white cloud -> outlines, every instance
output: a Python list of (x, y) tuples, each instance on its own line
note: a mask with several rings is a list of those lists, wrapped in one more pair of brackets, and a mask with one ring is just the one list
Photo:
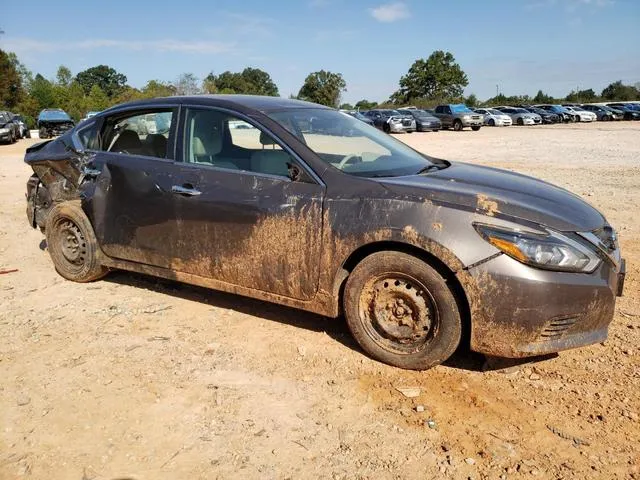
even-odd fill
[(370, 14), (377, 20), (381, 22), (393, 22), (410, 17), (410, 13), (406, 5), (402, 2), (395, 2), (393, 3), (383, 4), (370, 10)]
[(43, 41), (27, 38), (14, 38), (2, 43), (5, 49), (19, 54), (40, 53), (102, 49), (114, 49), (132, 51), (165, 52), (176, 52), (200, 54), (218, 54), (232, 52), (235, 48), (235, 43), (230, 43), (214, 41), (187, 41), (171, 39), (145, 40), (88, 39), (65, 42), (57, 42)]

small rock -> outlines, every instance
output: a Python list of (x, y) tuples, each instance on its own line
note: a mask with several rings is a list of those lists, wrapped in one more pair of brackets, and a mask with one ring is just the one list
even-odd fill
[(395, 387), (397, 391), (398, 391), (408, 398), (414, 398), (419, 396), (422, 390), (418, 387), (414, 387), (398, 386), (400, 387)]
[(299, 355), (304, 357), (306, 354), (306, 347), (305, 347), (301, 345), (299, 346), (298, 346), (297, 350), (299, 354)]
[(428, 428), (433, 429), (437, 429), (437, 424), (434, 419), (429, 419), (424, 422), (424, 423)]
[(466, 463), (470, 465), (474, 465), (476, 463), (475, 459), (471, 458), (467, 458), (465, 459), (465, 463)]
[(450, 451), (450, 447), (449, 444), (445, 443), (444, 443), (442, 444), (441, 445), (441, 449), (444, 451), (442, 452), (446, 452)]
[(633, 352), (634, 353), (632, 349), (628, 348), (626, 349), (624, 349), (623, 352), (624, 353), (629, 356), (633, 356)]
[(20, 406), (24, 406), (29, 404), (31, 400), (30, 397), (29, 397), (25, 395), (19, 395), (17, 398), (17, 405)]
[(420, 413), (425, 411), (425, 407), (422, 405), (417, 405), (416, 408), (416, 412)]
[(532, 373), (529, 377), (530, 380), (536, 381), (541, 379), (540, 375), (536, 374), (537, 373)]

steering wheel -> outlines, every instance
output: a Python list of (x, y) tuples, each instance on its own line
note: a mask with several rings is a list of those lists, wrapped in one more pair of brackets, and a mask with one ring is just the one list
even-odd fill
[(358, 155), (354, 154), (349, 154), (344, 157), (341, 161), (338, 166), (339, 169), (342, 169), (348, 163), (351, 161), (356, 161), (360, 158)]

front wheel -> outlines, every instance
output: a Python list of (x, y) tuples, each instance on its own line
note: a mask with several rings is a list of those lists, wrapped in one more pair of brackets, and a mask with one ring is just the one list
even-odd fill
[(494, 127), (495, 125), (495, 121), (494, 119), (490, 119), (488, 123), (488, 125)]
[(455, 120), (453, 124), (453, 127), (454, 131), (460, 131), (463, 129), (463, 125), (461, 121), (459, 120)]
[(42, 139), (46, 139), (47, 137), (47, 130), (44, 128), (40, 128), (39, 131), (39, 138)]
[(383, 125), (383, 131), (388, 134), (390, 133), (390, 126), (386, 123), (384, 124)]
[(461, 316), (456, 299), (442, 276), (429, 265), (415, 257), (400, 252), (385, 251), (375, 253), (367, 257), (354, 268), (346, 283), (343, 304), (346, 320), (354, 337), (362, 348), (375, 359), (397, 367), (416, 370), (425, 370), (441, 363), (450, 357), (458, 346), (461, 336)]
[(78, 282), (89, 282), (101, 278), (108, 273), (108, 269), (100, 264), (98, 258), (99, 246), (92, 227), (81, 206), (79, 201), (67, 201), (55, 205), (48, 214), (45, 229), (45, 233), (49, 252), (57, 272), (66, 279)]
[(524, 125), (524, 122), (522, 118), (518, 118), (517, 121), (517, 125), (522, 126)]
[(470, 128), (474, 131), (479, 131), (481, 127), (479, 126), (473, 126)]

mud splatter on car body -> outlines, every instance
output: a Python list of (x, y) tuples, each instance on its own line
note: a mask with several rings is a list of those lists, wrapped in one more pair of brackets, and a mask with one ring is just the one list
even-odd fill
[[(222, 95), (158, 99), (123, 105), (102, 112), (56, 140), (30, 147), (24, 160), (35, 170), (27, 185), (27, 214), (31, 225), (45, 228), (47, 213), (54, 203), (79, 198), (98, 240), (102, 264), (279, 303), (332, 317), (340, 315), (341, 290), (352, 269), (373, 251), (392, 250), (408, 253), (434, 266), (454, 289), (471, 330), (471, 348), (489, 354), (516, 357), (555, 351), (604, 340), (613, 311), (621, 267), (604, 258), (591, 273), (563, 273), (530, 267), (512, 258), (480, 236), (473, 225), (484, 222), (504, 229), (569, 232), (591, 232), (607, 224), (600, 213), (571, 193), (536, 179), (500, 170), (432, 159), (439, 168), (427, 172), (376, 178), (349, 174), (324, 161), (297, 135), (269, 114), (290, 109), (325, 109), (305, 102), (259, 97)], [(186, 165), (183, 158), (185, 118), (184, 110), (195, 107), (230, 112), (273, 135), (299, 164), (296, 176), (286, 179), (231, 170)], [(83, 147), (77, 132), (94, 127), (100, 133), (115, 119), (133, 111), (147, 112), (158, 108), (173, 109), (177, 118), (165, 160)], [(198, 187), (198, 197), (175, 195), (174, 185)]]

